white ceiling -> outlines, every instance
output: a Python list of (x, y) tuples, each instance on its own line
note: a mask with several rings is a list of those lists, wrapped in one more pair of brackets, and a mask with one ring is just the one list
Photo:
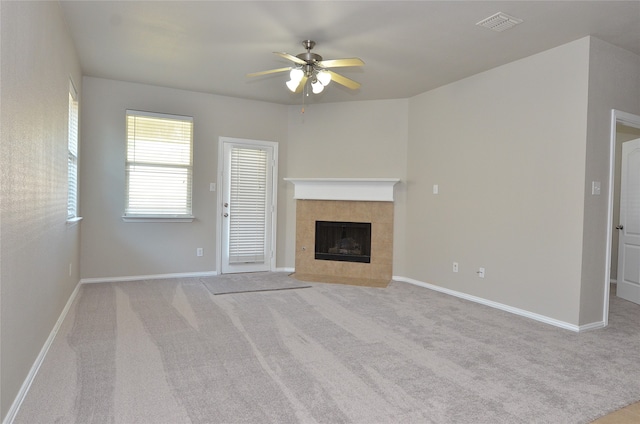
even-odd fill
[[(640, 0), (630, 1), (366, 1), (355, 1), (61, 1), (61, 6), (77, 48), (83, 72), (86, 75), (286, 104), (300, 104), (302, 95), (290, 93), (284, 85), (288, 78), (286, 72), (247, 79), (247, 73), (289, 66), (289, 62), (271, 52), (282, 51), (295, 55), (304, 51), (300, 41), (310, 38), (318, 43), (313, 51), (327, 59), (358, 57), (365, 62), (365, 67), (334, 69), (340, 73), (363, 84), (360, 89), (353, 91), (333, 83), (321, 94), (306, 101), (327, 102), (406, 98), (495, 67), (586, 36), (591, 35), (640, 55)], [(479, 21), (500, 11), (522, 19), (523, 23), (505, 32), (496, 32), (474, 25)]]

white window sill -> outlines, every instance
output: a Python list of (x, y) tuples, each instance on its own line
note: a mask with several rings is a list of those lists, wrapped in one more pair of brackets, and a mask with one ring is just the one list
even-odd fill
[(71, 218), (68, 218), (66, 222), (66, 224), (70, 226), (76, 225), (84, 218), (82, 217), (75, 217)]
[(191, 222), (196, 218), (193, 216), (166, 217), (160, 216), (123, 216), (122, 218), (124, 222), (139, 222), (137, 223), (146, 222), (150, 223), (155, 222), (155, 223), (162, 222)]

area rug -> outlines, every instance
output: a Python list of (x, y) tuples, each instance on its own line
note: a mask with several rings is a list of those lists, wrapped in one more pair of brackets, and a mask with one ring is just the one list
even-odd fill
[(215, 295), (257, 292), (286, 290), (307, 288), (312, 287), (308, 284), (303, 284), (296, 280), (282, 273), (272, 273), (264, 272), (262, 273), (250, 273), (226, 274), (213, 277), (203, 278), (202, 282), (209, 292)]

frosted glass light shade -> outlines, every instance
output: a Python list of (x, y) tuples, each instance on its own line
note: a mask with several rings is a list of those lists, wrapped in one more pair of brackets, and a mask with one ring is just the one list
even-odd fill
[(317, 72), (317, 79), (323, 86), (327, 86), (330, 83), (331, 79), (331, 74), (328, 72), (324, 70)]
[(324, 90), (324, 86), (320, 81), (316, 80), (311, 83), (312, 91), (314, 94), (318, 94), (322, 92)]
[(290, 78), (293, 82), (294, 81), (300, 82), (302, 79), (304, 75), (304, 71), (302, 69), (298, 68), (292, 68), (290, 72)]
[(297, 89), (300, 83), (300, 80), (293, 80), (293, 79), (286, 82), (286, 86), (288, 87), (291, 92), (296, 92)]

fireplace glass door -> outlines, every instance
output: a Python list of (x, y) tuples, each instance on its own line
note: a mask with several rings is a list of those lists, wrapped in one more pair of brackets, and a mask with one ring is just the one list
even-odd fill
[(315, 259), (321, 260), (344, 261), (353, 262), (370, 263), (371, 257), (371, 223), (349, 222), (316, 221), (315, 254)]

